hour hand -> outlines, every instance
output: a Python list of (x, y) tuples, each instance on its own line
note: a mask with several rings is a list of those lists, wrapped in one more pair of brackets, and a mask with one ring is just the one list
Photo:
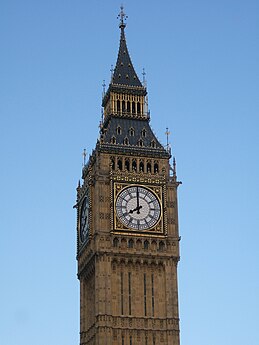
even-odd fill
[(140, 206), (138, 206), (135, 208), (129, 211), (130, 215), (131, 214), (136, 211), (137, 211), (137, 214), (141, 213), (138, 211), (142, 208), (141, 204)]

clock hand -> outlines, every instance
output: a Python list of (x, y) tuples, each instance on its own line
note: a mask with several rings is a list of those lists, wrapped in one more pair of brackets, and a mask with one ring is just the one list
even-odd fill
[(137, 211), (138, 215), (140, 212), (138, 211), (142, 208), (141, 204), (140, 206), (138, 206), (135, 208), (129, 211), (130, 215), (131, 214), (136, 211)]
[(139, 209), (141, 208), (139, 204), (139, 190), (137, 186), (137, 208), (136, 206), (137, 214), (141, 213), (140, 212)]

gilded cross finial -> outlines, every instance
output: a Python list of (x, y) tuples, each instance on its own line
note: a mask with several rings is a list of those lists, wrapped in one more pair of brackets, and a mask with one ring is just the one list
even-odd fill
[(126, 25), (125, 20), (129, 17), (125, 14), (123, 5), (121, 5), (120, 8), (120, 12), (117, 17), (119, 19), (120, 17), (120, 23), (119, 27), (122, 29), (123, 27), (124, 29)]

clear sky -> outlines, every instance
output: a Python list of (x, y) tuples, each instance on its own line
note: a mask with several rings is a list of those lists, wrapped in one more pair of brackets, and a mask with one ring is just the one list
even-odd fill
[[(179, 264), (179, 285), (181, 332), (181, 345), (258, 345), (259, 303), (259, 105), (259, 0), (182, 0), (140, 1), (132, 0), (123, 3), (128, 17), (126, 32), (128, 46), (134, 66), (140, 77), (144, 66), (147, 74), (152, 127), (162, 143), (166, 143), (165, 128), (169, 127), (173, 153), (176, 157), (178, 178), (184, 183), (179, 189), (179, 208), (181, 243), (181, 260)], [(117, 18), (121, 1), (53, 0), (2, 0), (0, 4), (0, 155), (1, 159), (0, 182), (1, 200), (0, 237), (0, 344), (9, 345), (70, 345), (79, 343), (79, 286), (76, 275), (76, 214), (72, 207), (75, 203), (77, 182), (81, 174), (83, 148), (91, 152), (96, 142), (101, 111), (102, 80), (109, 82), (111, 65), (116, 63), (120, 35)]]

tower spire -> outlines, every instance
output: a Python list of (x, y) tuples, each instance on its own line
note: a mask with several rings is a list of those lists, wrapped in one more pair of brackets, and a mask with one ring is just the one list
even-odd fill
[(126, 39), (124, 29), (126, 26), (125, 20), (129, 17), (125, 14), (123, 5), (119, 8), (121, 9), (119, 15), (116, 17), (121, 20), (119, 26), (121, 30), (120, 43), (118, 55), (116, 65), (113, 71), (112, 84), (123, 85), (142, 88), (143, 87), (134, 69), (126, 43)]

